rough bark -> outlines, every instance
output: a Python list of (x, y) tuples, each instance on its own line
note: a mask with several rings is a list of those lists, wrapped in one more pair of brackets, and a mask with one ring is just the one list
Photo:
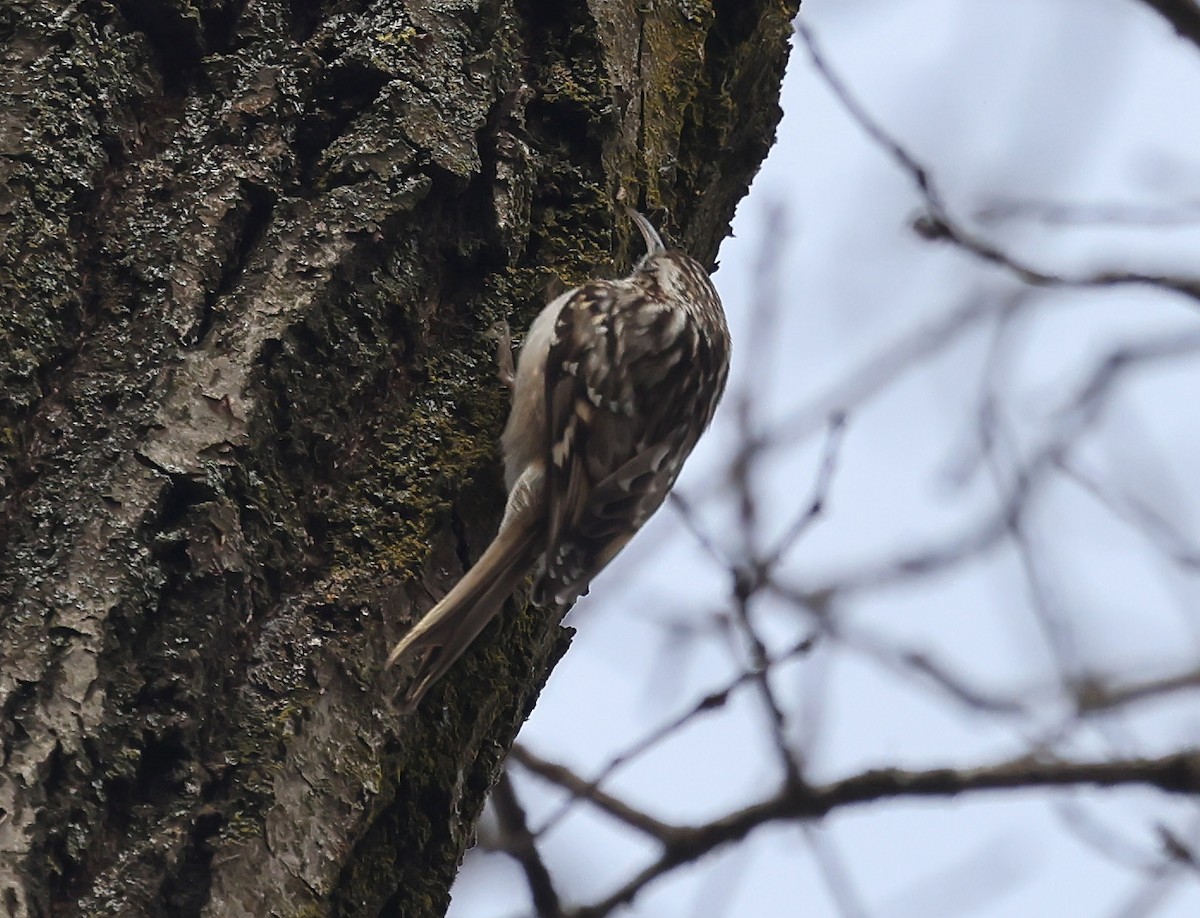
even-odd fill
[(438, 915), (488, 788), (566, 637), (560, 627), (513, 605), (412, 718), (401, 719), (386, 699), (397, 683), (379, 669), (387, 647), (446, 588), (491, 535), (503, 500), (494, 444), (506, 407), (483, 331), (504, 315), (518, 328), (539, 308), (543, 284), (627, 267), (632, 241), (612, 202), (623, 192), (709, 261), (773, 135), (790, 21), (799, 0), (589, 0), (384, 0), (319, 4), (305, 0), (82, 0), (55, 3), (3, 1), (0, 16), (0, 916)]

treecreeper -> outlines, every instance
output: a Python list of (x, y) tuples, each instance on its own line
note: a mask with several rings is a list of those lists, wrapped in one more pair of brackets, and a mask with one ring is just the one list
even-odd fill
[(402, 701), (410, 711), (463, 653), (531, 570), (536, 568), (532, 598), (536, 605), (559, 610), (573, 603), (664, 502), (683, 465), (712, 418), (727, 381), (731, 339), (720, 298), (702, 265), (684, 252), (666, 247), (658, 232), (642, 214), (628, 210), (645, 241), (647, 252), (625, 279), (592, 280), (553, 299), (532, 322), (513, 371), (510, 342), (501, 341), (502, 374), (512, 389), (511, 411), (501, 441), (508, 495), (505, 512), (496, 536), (458, 583), (399, 641), (387, 659), (388, 667), (417, 652), (423, 655)]

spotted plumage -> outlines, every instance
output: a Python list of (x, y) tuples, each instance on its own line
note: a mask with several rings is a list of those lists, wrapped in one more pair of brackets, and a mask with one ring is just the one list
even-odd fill
[(730, 343), (721, 303), (704, 269), (685, 253), (666, 249), (656, 231), (641, 214), (630, 212), (649, 250), (627, 279), (593, 281), (565, 293), (546, 306), (531, 326), (516, 366), (511, 414), (502, 438), (509, 500), (498, 535), (464, 577), (394, 648), (388, 664), (417, 648), (427, 653), (405, 698), (411, 707), (468, 646), (532, 567), (537, 569), (533, 601), (556, 609), (571, 604), (662, 504), (699, 437), (711, 420), (727, 379)]

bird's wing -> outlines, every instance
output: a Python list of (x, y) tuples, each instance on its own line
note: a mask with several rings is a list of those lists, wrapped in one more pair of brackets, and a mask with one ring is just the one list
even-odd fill
[(653, 292), (621, 281), (591, 283), (580, 288), (560, 309), (546, 365), (546, 491), (547, 535), (545, 564), (535, 595), (539, 601), (565, 605), (586, 591), (588, 584), (662, 503), (712, 412), (703, 396), (705, 375), (720, 361), (690, 316)]

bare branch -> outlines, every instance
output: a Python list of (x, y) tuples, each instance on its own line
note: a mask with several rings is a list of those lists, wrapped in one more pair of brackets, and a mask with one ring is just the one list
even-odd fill
[(1027, 199), (998, 199), (976, 209), (972, 215), (973, 219), (983, 224), (993, 224), (1016, 220), (1032, 221), (1048, 226), (1111, 226), (1155, 228), (1190, 225), (1200, 222), (1200, 201), (1168, 207), (1133, 203), (1073, 203)]
[(1140, 0), (1141, 3), (1159, 14), (1168, 22), (1178, 35), (1200, 47), (1200, 10), (1192, 0)]
[(1059, 471), (1077, 483), (1118, 518), (1140, 533), (1164, 556), (1181, 567), (1190, 570), (1200, 570), (1200, 548), (1193, 546), (1165, 519), (1153, 509), (1132, 495), (1117, 495), (1103, 485), (1096, 476), (1084, 470), (1078, 462), (1059, 462)]
[(501, 830), (504, 850), (519, 863), (524, 873), (538, 918), (560, 918), (563, 914), (560, 901), (551, 877), (537, 849), (535, 839), (528, 827), (525, 812), (518, 799), (510, 775), (506, 771), (501, 776), (491, 798)]
[(867, 912), (839, 853), (829, 838), (820, 832), (819, 828), (811, 824), (805, 824), (802, 830), (813, 854), (814, 859), (834, 902), (843, 918), (866, 918)]
[(1062, 761), (1046, 762), (1025, 758), (969, 769), (931, 769), (917, 772), (898, 769), (873, 770), (822, 786), (799, 785), (782, 789), (777, 795), (699, 827), (673, 829), (660, 859), (647, 867), (606, 899), (570, 913), (571, 918), (598, 918), (633, 900), (645, 886), (680, 864), (690, 862), (719, 847), (742, 839), (761, 825), (782, 820), (820, 819), (836, 809), (884, 800), (923, 797), (954, 797), (964, 793), (1017, 788), (1138, 785), (1154, 787), (1170, 793), (1193, 794), (1200, 790), (1200, 750), (1192, 749), (1160, 758), (1082, 762)]
[(518, 743), (512, 750), (512, 758), (533, 773), (546, 780), (567, 790), (576, 797), (590, 802), (603, 812), (636, 829), (660, 841), (666, 842), (678, 832), (676, 828), (644, 813), (599, 789), (593, 782), (588, 782), (564, 766), (549, 762)]
[(1195, 668), (1157, 677), (1127, 681), (1123, 683), (1107, 684), (1100, 681), (1093, 682), (1088, 692), (1077, 697), (1078, 714), (1089, 715), (1148, 700), (1200, 688), (1200, 670)]
[(933, 212), (940, 215), (946, 211), (942, 197), (927, 167), (920, 162), (872, 117), (849, 89), (847, 85), (828, 63), (813, 31), (803, 19), (798, 18), (795, 27), (815, 70), (851, 118), (870, 139), (877, 146), (890, 156), (902, 170), (908, 173), (919, 192)]
[(787, 738), (787, 716), (770, 683), (770, 662), (766, 646), (754, 628), (749, 609), (749, 595), (742, 595), (735, 604), (736, 621), (750, 648), (752, 665), (749, 672), (768, 717), (771, 739), (785, 776), (788, 786), (802, 783), (800, 766), (790, 748)]
[[(812, 30), (803, 20), (797, 20), (796, 29), (815, 69), (854, 122), (907, 173), (925, 203), (927, 211), (914, 222), (914, 228), (923, 238), (949, 242), (980, 259), (1004, 269), (1024, 283), (1036, 287), (1095, 288), (1131, 285), (1144, 285), (1182, 294), (1193, 300), (1200, 300), (1200, 278), (1175, 277), (1122, 270), (1104, 271), (1073, 276), (1057, 274), (1031, 265), (972, 233), (953, 217), (932, 177), (931, 171), (897, 141), (869, 114), (827, 62)], [(1142, 0), (1166, 13), (1166, 9), (1191, 8), (1190, 17), (1176, 9), (1180, 22), (1200, 17), (1192, 3), (1172, 0)]]

